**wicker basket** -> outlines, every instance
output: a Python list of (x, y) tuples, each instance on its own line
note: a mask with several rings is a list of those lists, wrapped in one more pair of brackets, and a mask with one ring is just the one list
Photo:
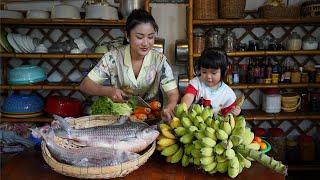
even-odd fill
[(193, 12), (193, 19), (217, 19), (218, 17), (218, 0), (193, 0), (194, 5)]
[(244, 17), (244, 13), (246, 2), (246, 0), (220, 0), (219, 3), (219, 14), (220, 18), (232, 18), (236, 19), (238, 18), (242, 18)]
[(259, 8), (259, 13), (260, 17), (265, 18), (284, 18), (282, 17), (291, 18), (296, 18), (300, 16), (300, 8), (297, 6), (292, 6), (286, 7), (276, 6), (266, 5)]
[[(129, 161), (118, 165), (113, 166), (97, 167), (78, 167), (58, 162), (58, 161), (54, 159), (47, 148), (45, 143), (43, 141), (41, 145), (42, 153), (43, 157), (47, 164), (55, 171), (61, 174), (68, 176), (85, 179), (94, 179), (101, 178), (106, 179), (119, 177), (123, 177), (135, 170), (145, 163), (155, 150), (156, 145), (155, 142), (142, 152), (141, 156), (138, 159)], [(111, 124), (117, 121), (117, 116), (113, 116), (96, 115), (98, 116), (88, 116), (77, 118), (73, 118), (67, 119), (68, 123), (72, 126), (79, 128), (85, 128), (98, 126)], [(77, 143), (71, 140), (55, 137), (54, 141), (59, 145), (64, 148), (71, 149), (77, 148), (81, 148)]]
[(316, 3), (318, 4), (302, 5), (301, 10), (301, 14), (304, 16), (316, 17), (320, 17), (320, 3)]
[(281, 109), (282, 108), (284, 112), (295, 112), (300, 105), (301, 101), (301, 97), (296, 93), (285, 93), (281, 94), (281, 101), (282, 105)]

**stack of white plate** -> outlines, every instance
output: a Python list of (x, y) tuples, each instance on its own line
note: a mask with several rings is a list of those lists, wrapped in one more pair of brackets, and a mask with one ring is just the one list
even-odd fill
[(15, 51), (15, 52), (20, 53), (31, 53), (35, 51), (37, 44), (36, 45), (33, 39), (34, 38), (28, 37), (30, 36), (20, 34), (8, 33), (7, 38), (8, 41)]

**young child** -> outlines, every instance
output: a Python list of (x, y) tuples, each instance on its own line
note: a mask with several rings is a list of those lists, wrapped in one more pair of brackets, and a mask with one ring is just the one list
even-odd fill
[(186, 103), (189, 108), (192, 103), (196, 103), (201, 104), (204, 106), (211, 106), (216, 114), (221, 111), (222, 115), (226, 115), (227, 113), (231, 113), (236, 116), (240, 114), (241, 110), (239, 106), (236, 106), (236, 96), (233, 90), (227, 85), (223, 81), (227, 68), (227, 61), (225, 52), (220, 50), (214, 49), (206, 49), (202, 53), (198, 63), (197, 70), (198, 71), (197, 76), (191, 80), (185, 91), (185, 94), (181, 100), (181, 103)]

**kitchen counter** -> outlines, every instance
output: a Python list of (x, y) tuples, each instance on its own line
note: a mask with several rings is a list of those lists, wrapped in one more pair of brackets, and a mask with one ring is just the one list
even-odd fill
[[(154, 180), (158, 179), (167, 180), (177, 179), (181, 180), (186, 179), (195, 179), (199, 180), (210, 179), (230, 179), (225, 172), (225, 174), (217, 173), (213, 175), (209, 175), (200, 170), (198, 170), (193, 166), (185, 168), (182, 167), (181, 164), (170, 164), (166, 162), (164, 157), (157, 152), (155, 152), (145, 164), (125, 177), (120, 179), (130, 180), (135, 179), (143, 180), (146, 179), (150, 180), (150, 179)], [(40, 151), (30, 150), (13, 157), (1, 168), (1, 180), (15, 180), (20, 179), (27, 180), (42, 179), (51, 180), (55, 180), (76, 179), (74, 178), (68, 177), (57, 173), (50, 168), (45, 162)], [(241, 174), (237, 176), (237, 179), (251, 179), (268, 180), (272, 179), (279, 180), (284, 180), (285, 176), (265, 167), (258, 163), (253, 163), (250, 169), (245, 169)]]

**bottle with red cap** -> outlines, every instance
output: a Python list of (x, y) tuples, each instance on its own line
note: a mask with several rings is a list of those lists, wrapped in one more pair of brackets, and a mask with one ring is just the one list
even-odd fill
[(315, 144), (312, 136), (306, 135), (301, 135), (299, 138), (298, 143), (299, 141), (299, 148), (300, 160), (303, 161), (314, 161), (315, 159)]
[(280, 128), (270, 128), (268, 131), (269, 138), (269, 142), (271, 145), (271, 151), (269, 152), (269, 156), (273, 157), (275, 159), (280, 161), (284, 161), (285, 160), (286, 152), (286, 140), (284, 131)]

